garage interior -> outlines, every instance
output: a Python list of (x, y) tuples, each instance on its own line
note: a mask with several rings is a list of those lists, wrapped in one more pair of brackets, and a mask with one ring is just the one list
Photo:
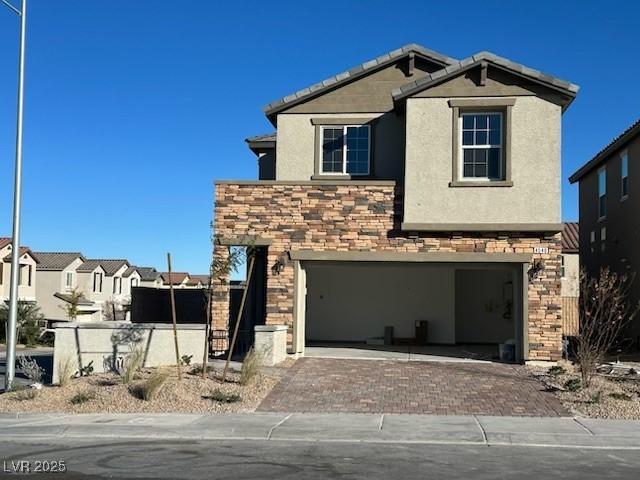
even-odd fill
[(301, 277), (306, 285), (306, 297), (299, 316), (304, 317), (304, 332), (305, 356), (320, 356), (327, 354), (343, 356), (394, 358), (394, 354), (414, 353), (438, 357), (496, 361), (500, 358), (498, 345), (503, 344), (503, 350), (511, 350), (512, 360), (523, 360), (523, 337), (522, 264), (496, 263), (435, 263), (316, 261), (301, 262)]

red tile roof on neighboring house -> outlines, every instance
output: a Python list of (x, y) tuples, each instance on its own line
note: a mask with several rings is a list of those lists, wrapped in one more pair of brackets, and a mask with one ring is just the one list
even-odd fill
[[(21, 247), (20, 246), (19, 257), (25, 254), (29, 254), (38, 264), (39, 262), (37, 256), (31, 251), (29, 247), (25, 246)], [(12, 244), (12, 238), (8, 237), (0, 237), (0, 249)], [(5, 261), (11, 261), (11, 253), (2, 259)]]
[(208, 286), (209, 280), (209, 276), (207, 275), (189, 275), (189, 280), (187, 284), (190, 285), (198, 285), (198, 283), (202, 284), (204, 286)]
[(171, 284), (175, 285), (180, 284), (186, 279), (188, 278), (189, 274), (186, 272), (172, 272), (170, 276), (168, 272), (162, 272), (161, 275), (164, 284)]
[(562, 253), (578, 253), (579, 249), (579, 222), (565, 222), (562, 234)]

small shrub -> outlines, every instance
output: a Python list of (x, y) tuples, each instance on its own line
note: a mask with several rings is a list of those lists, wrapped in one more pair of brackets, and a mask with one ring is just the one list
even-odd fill
[(58, 377), (58, 382), (61, 387), (67, 386), (70, 382), (76, 371), (75, 363), (72, 357), (67, 355), (58, 361), (57, 367)]
[(132, 349), (125, 359), (122, 368), (118, 369), (118, 373), (121, 377), (123, 383), (128, 384), (135, 378), (136, 373), (140, 370), (143, 365), (144, 357), (144, 350), (140, 347), (137, 346)]
[(602, 392), (599, 390), (598, 389), (591, 397), (590, 402), (594, 404), (598, 404), (601, 402), (602, 396)]
[(93, 360), (86, 365), (80, 369), (79, 374), (81, 376), (88, 376), (92, 374), (94, 370), (93, 364)]
[(80, 392), (71, 397), (70, 402), (73, 405), (80, 405), (90, 401), (94, 399), (95, 397), (95, 392), (87, 391), (89, 392)]
[(193, 356), (194, 355), (184, 355), (181, 357), (181, 361), (182, 365), (189, 366), (191, 363)]
[(610, 397), (616, 400), (621, 400), (628, 401), (632, 400), (632, 396), (628, 394), (619, 392), (614, 392), (609, 394)]
[(202, 365), (198, 364), (196, 365), (194, 365), (188, 372), (188, 374), (193, 375), (201, 375), (203, 370), (203, 369)]
[(552, 376), (557, 376), (562, 375), (566, 373), (566, 369), (563, 367), (559, 365), (555, 365), (551, 367), (550, 367), (548, 371), (548, 374)]
[(564, 383), (564, 387), (567, 391), (572, 392), (576, 392), (580, 390), (582, 386), (581, 381), (580, 379), (576, 378), (572, 378), (568, 380)]
[(131, 386), (129, 390), (132, 395), (140, 399), (147, 401), (154, 400), (168, 379), (168, 374), (160, 371), (156, 371), (144, 382), (142, 384)]
[(241, 368), (239, 384), (243, 385), (247, 385), (252, 382), (255, 377), (259, 373), (262, 357), (256, 350), (252, 348), (246, 355), (244, 359)]
[(240, 395), (233, 393), (226, 393), (219, 389), (215, 389), (211, 394), (208, 398), (215, 402), (224, 403), (235, 403), (240, 401), (241, 399)]
[(12, 398), (17, 401), (26, 401), (33, 400), (39, 396), (39, 390), (26, 387), (27, 388), (21, 387), (23, 388), (17, 388), (12, 394)]
[(37, 364), (37, 363), (33, 358), (21, 355), (18, 358), (18, 362), (21, 370), (24, 375), (30, 380), (34, 383), (42, 383), (42, 379), (45, 372), (45, 370)]

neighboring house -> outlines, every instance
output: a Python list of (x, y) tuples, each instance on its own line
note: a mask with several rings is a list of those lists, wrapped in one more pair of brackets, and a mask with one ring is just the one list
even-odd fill
[[(131, 298), (126, 295), (126, 288), (123, 276), (130, 266), (127, 260), (121, 259), (88, 259), (77, 268), (78, 278), (78, 288), (85, 293), (87, 299), (96, 303), (104, 307), (107, 302), (116, 305), (117, 313), (124, 312)], [(103, 312), (100, 318), (96, 315), (95, 320), (100, 320), (105, 315), (112, 316), (111, 312)]]
[(136, 267), (141, 277), (140, 286), (147, 287), (159, 288), (162, 284), (161, 275), (155, 268), (151, 267)]
[[(249, 290), (257, 310), (254, 324), (286, 325), (289, 353), (303, 355), (307, 344), (318, 341), (366, 342), (385, 337), (392, 327), (394, 341), (453, 345), (496, 344), (514, 340), (518, 360), (559, 360), (562, 352), (561, 271), (561, 117), (578, 92), (575, 85), (484, 51), (460, 61), (416, 45), (408, 45), (269, 104), (264, 110), (276, 133), (246, 140), (259, 159), (258, 181), (216, 181), (214, 216), (215, 260), (227, 258), (230, 246), (252, 245), (257, 262)], [(222, 278), (214, 283), (213, 314), (214, 336), (229, 330), (229, 283)]]
[(563, 329), (564, 335), (569, 336), (577, 335), (579, 330), (579, 303), (580, 281), (579, 240), (579, 224), (576, 222), (565, 222), (562, 237), (561, 276), (561, 286)]
[[(570, 177), (570, 183), (579, 183), (580, 257), (582, 265), (590, 275), (596, 275), (602, 267), (609, 267), (614, 271), (635, 277), (630, 291), (629, 300), (632, 305), (640, 301), (640, 281), (637, 277), (640, 270), (640, 182), (640, 119), (618, 136)], [(638, 347), (640, 345), (640, 318), (636, 316), (630, 329), (630, 334)]]
[[(38, 263), (38, 259), (32, 251), (27, 247), (20, 247), (20, 252), (19, 261), (20, 267), (18, 281), (18, 299), (22, 301), (27, 301), (32, 302), (36, 300), (36, 294), (37, 290), (36, 281), (37, 277), (36, 268)], [(12, 247), (12, 238), (0, 237), (0, 301), (8, 301), (10, 296), (11, 259)]]
[(209, 276), (201, 274), (189, 274), (189, 280), (187, 286), (191, 288), (204, 288), (208, 287), (209, 283)]
[[(37, 267), (37, 300), (45, 319), (50, 323), (57, 321), (66, 321), (71, 320), (68, 316), (65, 308), (70, 302), (72, 293), (78, 286), (78, 267), (83, 264), (86, 260), (80, 252), (37, 252), (36, 255), (40, 262)], [(78, 304), (78, 321), (95, 319), (96, 314), (100, 311), (101, 306), (86, 298), (86, 292), (77, 289), (83, 295)]]
[(122, 284), (123, 295), (130, 298), (131, 294), (133, 288), (141, 286), (142, 277), (142, 273), (139, 268), (135, 266), (131, 266), (122, 274), (123, 280), (123, 286)]
[(169, 288), (170, 284), (174, 288), (188, 288), (190, 279), (189, 274), (185, 272), (173, 272), (170, 274), (167, 272), (162, 272), (160, 275), (161, 283), (161, 287)]

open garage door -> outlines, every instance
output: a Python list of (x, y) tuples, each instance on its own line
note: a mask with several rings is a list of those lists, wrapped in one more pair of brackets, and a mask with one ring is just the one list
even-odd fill
[(403, 346), (411, 347), (415, 352), (438, 346), (440, 354), (448, 350), (455, 356), (461, 356), (461, 348), (492, 358), (498, 356), (498, 344), (513, 343), (519, 356), (522, 352), (522, 318), (521, 265), (494, 264), (311, 261), (303, 263), (306, 285), (306, 300), (298, 318), (304, 316), (304, 340), (307, 347), (355, 344), (374, 349)]

